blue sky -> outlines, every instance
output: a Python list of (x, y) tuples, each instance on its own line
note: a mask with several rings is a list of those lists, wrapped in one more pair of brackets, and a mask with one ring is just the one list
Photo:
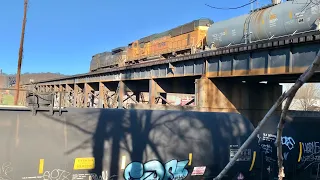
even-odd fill
[[(218, 10), (207, 7), (205, 3), (215, 6), (224, 7), (234, 7), (242, 5), (249, 2), (249, 0), (225, 0), (221, 1), (207, 0), (156, 0), (158, 1), (139, 0), (133, 1), (125, 0), (29, 0), (29, 4), (24, 47), (24, 56), (22, 66), (22, 73), (51, 72), (69, 75), (88, 72), (90, 62), (92, 55), (121, 46), (126, 45), (130, 42), (145, 36), (155, 33), (164, 31), (199, 18), (209, 18), (216, 22), (246, 13), (250, 10), (250, 6), (235, 10)], [(9, 74), (16, 73), (22, 21), (23, 15), (23, 0), (8, 0), (2, 2), (0, 8), (0, 69)], [(268, 0), (260, 0), (258, 5), (270, 3)]]

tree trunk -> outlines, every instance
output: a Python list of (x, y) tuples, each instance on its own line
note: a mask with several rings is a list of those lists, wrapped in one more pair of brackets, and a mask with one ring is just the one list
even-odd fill
[(300, 77), (290, 89), (287, 94), (288, 99), (287, 100), (281, 114), (280, 120), (278, 124), (277, 132), (277, 136), (275, 144), (277, 148), (278, 165), (279, 171), (278, 176), (279, 180), (281, 180), (285, 177), (283, 164), (282, 149), (282, 145), (281, 141), (283, 130), (285, 124), (285, 120), (288, 110), (289, 107), (295, 95), (301, 86), (311, 78), (317, 68), (319, 67), (320, 63), (320, 51), (318, 51), (318, 53), (315, 59), (312, 64)]

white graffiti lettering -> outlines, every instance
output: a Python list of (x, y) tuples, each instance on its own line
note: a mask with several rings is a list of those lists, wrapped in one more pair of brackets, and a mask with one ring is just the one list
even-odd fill
[(108, 172), (106, 171), (104, 172), (103, 170), (102, 173), (99, 177), (98, 175), (94, 173), (90, 173), (89, 180), (108, 180), (109, 179), (108, 174)]
[(306, 162), (320, 161), (320, 156), (317, 156), (312, 154), (312, 155), (307, 156), (303, 156), (302, 159), (303, 162), (308, 161)]
[(262, 152), (265, 154), (271, 154), (272, 152), (272, 147), (268, 144), (261, 144)]
[[(22, 177), (22, 179), (34, 179), (53, 180), (111, 180), (116, 177), (118, 177), (117, 175), (113, 175), (109, 177), (108, 172), (109, 171), (102, 171), (101, 175), (97, 175), (96, 173), (87, 173), (73, 174), (65, 170), (57, 169), (55, 169), (51, 171), (45, 171), (42, 176), (36, 176), (26, 177)], [(0, 180), (4, 180), (5, 179), (1, 179), (0, 177)]]
[[(45, 171), (43, 175), (43, 180), (71, 180), (70, 177), (71, 175), (72, 174), (64, 170), (59, 169), (55, 169), (51, 171)], [(72, 176), (72, 180), (73, 179), (76, 177)]]
[(4, 162), (1, 168), (0, 175), (0, 180), (11, 180), (10, 175), (10, 174), (13, 170), (13, 169), (10, 162), (6, 162), (5, 164)]
[[(260, 144), (265, 144), (262, 142), (270, 142), (274, 143), (276, 140), (276, 135), (264, 133), (263, 134), (261, 138), (260, 135), (257, 135), (259, 145)], [(292, 137), (283, 136), (281, 139), (282, 146), (283, 145), (287, 146), (288, 149), (291, 150), (293, 149), (295, 145), (295, 141), (294, 140)]]
[(320, 152), (320, 146), (319, 142), (309, 142), (305, 143), (302, 143), (303, 147), (303, 151), (304, 153), (313, 154), (319, 154)]

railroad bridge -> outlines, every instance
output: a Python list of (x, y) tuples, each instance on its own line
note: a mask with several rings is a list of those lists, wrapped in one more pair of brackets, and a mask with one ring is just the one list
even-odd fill
[[(294, 82), (308, 67), (312, 63), (318, 52), (320, 47), (319, 43), (320, 33), (316, 31), (297, 34), (246, 44), (230, 46), (226, 48), (201, 52), (195, 54), (163, 60), (153, 61), (122, 67), (81, 74), (43, 81), (25, 85), (31, 90), (36, 86), (36, 90), (40, 92), (60, 92), (57, 99), (63, 99), (62, 105), (68, 107), (92, 107), (96, 102), (96, 107), (103, 108), (113, 108), (118, 107), (144, 109), (175, 109), (222, 112), (238, 112), (244, 115), (256, 124), (265, 114), (282, 93), (282, 86), (278, 83)], [(167, 93), (191, 94), (195, 98), (183, 106), (173, 106), (167, 100)], [(320, 74), (316, 73), (310, 81), (317, 81)], [(129, 98), (133, 102), (124, 106)], [(89, 103), (94, 99), (94, 103)], [(195, 101), (194, 105), (189, 105)]]

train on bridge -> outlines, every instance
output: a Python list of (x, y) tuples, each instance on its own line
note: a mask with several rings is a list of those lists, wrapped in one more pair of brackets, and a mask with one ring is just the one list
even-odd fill
[(147, 61), (159, 61), (173, 57), (177, 57), (197, 53), (202, 51), (218, 49), (228, 47), (233, 45), (246, 44), (277, 37), (292, 35), (303, 32), (319, 30), (320, 0), (295, 0), (293, 1), (288, 1), (275, 5), (269, 5), (255, 10), (247, 14), (215, 23), (210, 19), (198, 19), (164, 32), (151, 35), (132, 42), (127, 46), (115, 48), (110, 52), (99, 53), (93, 56), (90, 65), (90, 72), (102, 69), (127, 66), (131, 64), (140, 63)]

